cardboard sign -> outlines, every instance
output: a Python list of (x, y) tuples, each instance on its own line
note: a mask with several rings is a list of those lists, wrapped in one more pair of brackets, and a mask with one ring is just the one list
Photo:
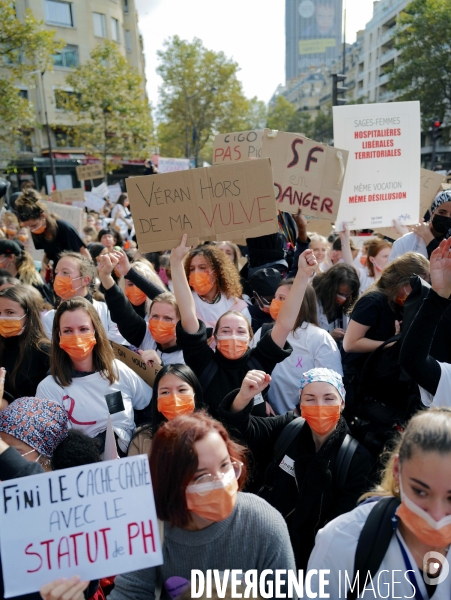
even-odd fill
[(190, 168), (190, 160), (185, 158), (173, 158), (159, 157), (158, 166), (158, 173), (166, 173), (187, 170)]
[(270, 161), (266, 159), (195, 169), (173, 173), (127, 178), (126, 184), (135, 226), (140, 253), (164, 250), (178, 246), (184, 233), (188, 234), (187, 245), (197, 245), (201, 239), (221, 241), (257, 237), (278, 232), (277, 214)]
[(72, 189), (51, 192), (50, 196), (53, 202), (64, 204), (70, 204), (73, 202), (84, 202), (84, 190), (81, 188), (76, 188)]
[(157, 374), (162, 367), (162, 365), (151, 367), (143, 361), (140, 355), (119, 344), (109, 341), (112, 347), (116, 358), (125, 364), (144, 380), (150, 387), (153, 387), (154, 381)]
[(313, 217), (306, 217), (308, 223), (307, 226), (307, 231), (311, 233), (315, 233), (323, 236), (327, 238), (334, 230), (332, 222), (327, 220), (321, 219), (316, 219)]
[(83, 234), (83, 230), (84, 224), (86, 217), (83, 209), (81, 208), (53, 202), (49, 202), (43, 201), (49, 211), (54, 213), (62, 219), (67, 221), (73, 225), (81, 236)]
[(263, 138), (262, 151), (262, 157), (270, 157), (273, 170), (275, 191), (278, 209), (290, 213), (296, 213), (301, 206), (303, 216), (312, 216), (334, 222), (337, 215), (348, 155), (346, 151), (313, 141), (300, 134), (280, 132), (265, 129)]
[(76, 171), (77, 177), (79, 181), (86, 180), (102, 178), (104, 177), (104, 169), (102, 163), (96, 163), (94, 164), (89, 164), (76, 167)]
[(1, 503), (0, 512), (0, 538), (5, 598), (36, 592), (44, 585), (62, 577), (67, 578), (78, 575), (85, 581), (159, 565), (163, 562), (148, 459), (144, 454), (119, 460), (113, 460), (5, 481), (0, 484)]
[(222, 164), (260, 158), (262, 157), (261, 152), (263, 136), (263, 131), (253, 130), (251, 131), (239, 132), (215, 135), (213, 155), (213, 164)]
[(333, 107), (335, 145), (348, 149), (349, 157), (337, 222), (340, 228), (342, 222), (346, 222), (351, 229), (391, 227), (394, 219), (405, 225), (416, 223), (418, 219), (420, 195), (420, 112), (419, 101)]

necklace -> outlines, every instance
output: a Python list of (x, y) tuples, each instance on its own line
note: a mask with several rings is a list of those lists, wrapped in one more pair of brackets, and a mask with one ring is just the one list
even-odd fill
[[(430, 575), (432, 574), (429, 571), (431, 563), (434, 559), (429, 559), (428, 561), (424, 561), (424, 555), (422, 556), (414, 547), (408, 546), (410, 550), (416, 558), (420, 560), (422, 567), (423, 571)], [(427, 551), (429, 552), (436, 552), (442, 555), (446, 558), (451, 544), (444, 548), (445, 549), (433, 548)], [(439, 571), (435, 572), (432, 575), (438, 575)], [(440, 569), (441, 571), (441, 564)]]

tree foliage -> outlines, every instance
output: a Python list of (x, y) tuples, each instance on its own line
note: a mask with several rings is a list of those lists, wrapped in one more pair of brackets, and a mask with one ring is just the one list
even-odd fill
[(311, 121), (311, 116), (308, 112), (300, 111), (282, 95), (278, 95), (274, 104), (268, 109), (267, 122), (267, 126), (271, 129), (288, 132), (301, 133), (310, 137)]
[(241, 84), (237, 77), (238, 64), (227, 58), (223, 52), (214, 52), (205, 48), (200, 40), (196, 38), (190, 43), (175, 36), (165, 41), (164, 50), (158, 52), (160, 63), (157, 71), (164, 81), (160, 89), (158, 139), (161, 155), (179, 157), (183, 156), (194, 157), (197, 165), (200, 158), (211, 161), (212, 141), (216, 133), (246, 130), (264, 124), (264, 105), (255, 98), (250, 100), (245, 97)]
[(64, 100), (66, 113), (71, 115), (76, 126), (75, 131), (78, 145), (82, 146), (90, 154), (102, 159), (106, 174), (119, 166), (115, 156), (147, 157), (153, 142), (153, 126), (150, 107), (144, 93), (144, 85), (141, 77), (120, 53), (113, 42), (108, 41), (93, 50), (88, 61), (80, 65), (66, 77), (66, 83), (74, 90), (70, 93), (59, 90), (59, 98)]
[(450, 42), (451, 20), (451, 5), (449, 0), (413, 0), (400, 15), (395, 35), (395, 47), (402, 52), (396, 63), (390, 70), (389, 88), (397, 93), (397, 100), (420, 100), (424, 125), (432, 119), (437, 118), (443, 121), (449, 112), (451, 101), (451, 49)]
[(9, 157), (15, 153), (18, 139), (24, 129), (33, 127), (35, 123), (33, 106), (28, 100), (19, 96), (18, 87), (21, 82), (26, 82), (31, 87), (29, 78), (35, 76), (30, 74), (35, 71), (41, 72), (52, 69), (53, 63), (53, 55), (64, 46), (64, 41), (56, 41), (54, 37), (55, 31), (43, 29), (44, 22), (35, 19), (30, 9), (26, 9), (23, 21), (17, 18), (13, 0), (0, 0), (0, 55), (2, 62), (2, 72), (0, 76), (0, 139), (1, 153)]

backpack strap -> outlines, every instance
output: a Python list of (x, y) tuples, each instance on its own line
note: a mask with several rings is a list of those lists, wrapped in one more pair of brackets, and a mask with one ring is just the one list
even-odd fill
[(229, 310), (229, 311), (236, 310), (240, 312), (245, 308), (248, 306), (245, 300), (241, 299), (237, 299), (234, 304), (233, 304)]
[(289, 447), (300, 432), (305, 423), (305, 419), (301, 417), (297, 417), (288, 424), (283, 429), (276, 442), (274, 449), (274, 465), (276, 466), (280, 463)]
[(379, 569), (388, 548), (393, 535), (393, 529), (391, 520), (395, 510), (400, 503), (400, 499), (395, 497), (387, 497), (379, 500), (369, 514), (365, 524), (360, 534), (356, 550), (354, 564), (354, 571), (353, 582), (358, 572), (364, 576), (359, 576), (358, 583), (347, 595), (347, 600), (354, 600), (360, 596), (364, 586), (367, 572), (369, 571), (373, 579)]
[(358, 442), (351, 435), (347, 434), (344, 439), (338, 452), (334, 466), (333, 472), (334, 478), (337, 482), (338, 488), (340, 490), (344, 490), (350, 464), (358, 446)]
[(211, 360), (207, 365), (198, 378), (199, 382), (204, 393), (208, 388), (211, 383), (215, 377), (219, 369), (219, 367), (216, 360)]

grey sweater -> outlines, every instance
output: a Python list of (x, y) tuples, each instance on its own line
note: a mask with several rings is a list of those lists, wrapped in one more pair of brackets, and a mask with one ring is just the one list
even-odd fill
[[(265, 569), (283, 569), (295, 571), (296, 567), (286, 524), (281, 514), (262, 499), (252, 494), (238, 493), (237, 502), (231, 515), (226, 520), (215, 523), (207, 528), (199, 531), (189, 531), (178, 528), (171, 528), (169, 524), (165, 523), (163, 550), (164, 564), (160, 567), (163, 584), (162, 599), (175, 598), (183, 592), (191, 580), (191, 569), (200, 570), (205, 574), (208, 569), (216, 569), (223, 573), (226, 569), (241, 569), (243, 573), (248, 570), (255, 569), (260, 573)], [(117, 576), (114, 588), (107, 600), (154, 600), (154, 595), (157, 568), (149, 568)], [(238, 592), (244, 594), (245, 586), (244, 582), (236, 588)]]

